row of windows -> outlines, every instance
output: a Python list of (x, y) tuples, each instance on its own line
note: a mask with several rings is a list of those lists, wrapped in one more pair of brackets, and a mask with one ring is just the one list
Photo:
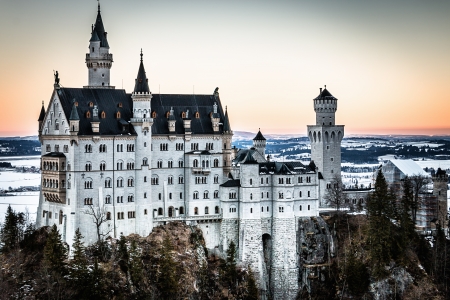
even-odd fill
[[(126, 165), (126, 169), (129, 170), (134, 170), (135, 168), (135, 163), (133, 162), (128, 162)], [(123, 170), (124, 163), (122, 162), (124, 161), (118, 161), (116, 165), (116, 170)], [(105, 171), (106, 169), (106, 163), (103, 161), (102, 161), (99, 166), (99, 170), (101, 171)], [(92, 171), (92, 163), (89, 162), (85, 164), (85, 171)], [(148, 165), (148, 160), (149, 159), (145, 158), (143, 160), (143, 165)], [(51, 168), (55, 168), (55, 170), (58, 170), (58, 166), (57, 165), (48, 169), (51, 170), (53, 169)], [(61, 167), (63, 167), (62, 170), (64, 170), (64, 166)], [(69, 172), (69, 168), (68, 166), (68, 170)]]
[[(69, 149), (68, 145), (63, 145), (63, 151), (64, 153), (68, 153), (68, 149)], [(54, 152), (60, 152), (60, 147), (59, 145), (55, 145), (54, 148)], [(51, 145), (47, 144), (46, 147), (46, 152), (50, 152), (52, 151), (51, 149)]]
[[(291, 184), (291, 178), (278, 178), (278, 182), (279, 184), (283, 184), (285, 183), (287, 184)], [(306, 182), (309, 183), (311, 182), (311, 176), (306, 176)], [(301, 177), (298, 177), (298, 183), (303, 183), (303, 177), (299, 176)], [(265, 180), (265, 184), (269, 184), (269, 177), (266, 177)], [(261, 184), (264, 184), (264, 178), (261, 178), (260, 181)], [(250, 185), (252, 185), (252, 179), (250, 179)]]

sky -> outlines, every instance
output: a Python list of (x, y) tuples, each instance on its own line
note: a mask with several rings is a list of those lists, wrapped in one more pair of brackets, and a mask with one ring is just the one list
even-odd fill
[[(389, 0), (367, 1), (350, 0), (278, 1), (154, 0), (102, 0), (101, 5), (102, 16), (114, 62), (111, 71), (111, 84), (132, 93), (139, 65), (141, 47), (152, 93), (211, 94), (218, 86), (222, 103), (227, 106), (232, 130), (269, 133), (306, 134), (306, 125), (315, 123), (313, 100), (324, 85), (339, 100), (335, 123), (345, 125), (346, 134), (411, 134), (444, 135), (450, 134), (450, 51), (450, 0)], [(36, 135), (42, 100), (47, 108), (53, 89), (53, 71), (57, 70), (63, 87), (81, 87), (88, 84), (88, 71), (85, 64), (85, 55), (88, 51), (91, 28), (97, 13), (97, 0), (62, 1), (50, 0), (0, 0), (0, 35), (2, 42), (0, 49), (0, 136)]]

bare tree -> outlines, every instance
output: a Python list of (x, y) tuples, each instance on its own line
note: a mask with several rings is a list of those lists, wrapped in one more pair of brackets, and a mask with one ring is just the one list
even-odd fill
[(331, 181), (328, 187), (324, 196), (324, 200), (325, 199), (327, 204), (334, 208), (338, 211), (344, 206), (346, 205), (347, 196), (344, 192), (344, 187), (341, 178), (337, 175), (335, 175)]
[(102, 231), (102, 224), (106, 223), (110, 220), (108, 217), (108, 213), (105, 206), (99, 207), (101, 206), (98, 206), (88, 205), (84, 212), (87, 216), (88, 215), (92, 216), (92, 220), (96, 227), (97, 237), (97, 242), (101, 242), (103, 239), (103, 237), (107, 236), (112, 230), (110, 227), (106, 232)]
[(411, 207), (411, 211), (412, 215), (413, 223), (416, 224), (417, 214), (418, 209), (419, 209), (421, 204), (421, 200), (419, 196), (420, 193), (424, 192), (428, 183), (430, 183), (430, 178), (424, 175), (416, 174), (418, 175), (413, 175), (409, 177), (411, 181), (412, 186), (414, 195), (413, 200)]

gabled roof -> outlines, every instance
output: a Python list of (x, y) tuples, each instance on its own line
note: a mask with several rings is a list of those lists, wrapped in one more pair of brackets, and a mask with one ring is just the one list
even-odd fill
[(314, 100), (339, 100), (333, 96), (326, 88), (326, 85), (325, 87), (322, 91), (322, 89), (319, 90), (321, 91), (318, 97), (314, 98)]
[[(213, 106), (215, 102), (217, 102), (220, 121), (224, 126), (219, 129), (219, 133), (224, 133), (226, 115), (225, 117), (220, 100), (211, 95), (168, 94), (152, 94), (151, 107), (152, 113), (156, 113), (156, 118), (153, 117), (152, 134), (169, 134), (168, 119), (166, 115), (172, 108), (174, 112), (173, 114), (175, 121), (175, 134), (184, 134), (185, 132), (182, 115), (183, 111), (185, 114), (189, 109), (189, 119), (191, 119), (191, 130), (192, 134), (214, 134), (213, 127), (210, 115), (213, 111)], [(198, 118), (195, 116), (198, 111)]]
[[(66, 117), (68, 116), (76, 118), (75, 114), (77, 114), (79, 119), (79, 135), (93, 135), (91, 123), (93, 114), (94, 105), (97, 105), (100, 117), (104, 111), (105, 117), (99, 119), (100, 123), (99, 128), (99, 134), (104, 135), (116, 135), (135, 134), (132, 125), (128, 122), (132, 116), (132, 102), (130, 94), (126, 94), (124, 90), (118, 89), (110, 89), (72, 88), (61, 88), (56, 90)], [(78, 104), (72, 112), (74, 101)], [(91, 117), (87, 118), (86, 114), (89, 110)], [(117, 118), (118, 111), (120, 114), (120, 118)], [(124, 121), (126, 126), (119, 121)], [(93, 104), (91, 108), (90, 103)]]
[(405, 176), (409, 176), (420, 175), (424, 176), (429, 177), (428, 173), (427, 173), (414, 161), (410, 159), (405, 160), (393, 159), (389, 161), (394, 164)]
[[(106, 34), (102, 20), (102, 19), (100, 11), (100, 4), (98, 4), (98, 12), (95, 25), (94, 26), (94, 31), (97, 35), (97, 36), (100, 40), (100, 46), (103, 47), (109, 48), (109, 44), (108, 43)], [(93, 37), (94, 39), (94, 34), (93, 32), (91, 40)]]
[(237, 164), (245, 162), (248, 156), (252, 156), (253, 160), (255, 160), (259, 163), (266, 162), (266, 158), (264, 157), (257, 151), (253, 148), (249, 149), (240, 149), (237, 153), (235, 159), (233, 159), (233, 163)]
[(222, 187), (238, 187), (242, 186), (240, 184), (240, 179), (231, 179), (220, 185)]
[(148, 83), (148, 81), (143, 63), (143, 57), (142, 48), (140, 56), (141, 56), (140, 64), (136, 80), (135, 79), (135, 84), (134, 93), (150, 93), (150, 89)]
[(259, 130), (257, 134), (253, 140), (266, 140), (262, 134), (260, 130)]
[(45, 112), (44, 103), (42, 103), (42, 106), (38, 120), (39, 122), (44, 120), (45, 116)]
[(283, 174), (301, 174), (315, 172), (315, 170), (313, 170), (308, 166), (303, 165), (302, 163), (297, 161), (292, 161), (294, 162), (283, 162), (285, 163), (277, 162), (273, 162), (261, 163), (259, 164), (260, 168), (259, 172), (265, 174), (274, 174), (278, 175)]

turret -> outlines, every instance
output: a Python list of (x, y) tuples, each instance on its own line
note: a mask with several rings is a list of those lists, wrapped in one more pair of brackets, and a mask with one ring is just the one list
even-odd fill
[(38, 127), (39, 125), (38, 129), (39, 135), (40, 136), (42, 132), (42, 127), (45, 116), (44, 100), (43, 102), (42, 100), (42, 105), (40, 113), (38, 120), (39, 124)]
[(262, 156), (263, 157), (265, 156), (266, 140), (259, 129), (258, 133), (257, 134), (253, 140), (253, 146)]
[(326, 126), (335, 126), (335, 113), (337, 109), (337, 99), (327, 90), (325, 85), (325, 89), (320, 88), (320, 92), (319, 96), (314, 99), (314, 109), (316, 113), (316, 125), (321, 126), (319, 125)]
[(71, 112), (69, 119), (70, 133), (73, 136), (77, 136), (79, 131), (79, 125), (80, 119), (77, 110), (77, 104), (75, 100), (74, 100)]
[(89, 53), (86, 54), (86, 64), (88, 69), (89, 79), (89, 84), (84, 88), (115, 88), (110, 85), (110, 70), (113, 60), (112, 54), (109, 54), (109, 45), (107, 39), (107, 33), (104, 28), (100, 11), (100, 4), (98, 4), (98, 12), (95, 25), (92, 26), (91, 33), (91, 37), (89, 43)]
[(231, 147), (233, 132), (232, 132), (228, 116), (227, 107), (225, 109), (225, 114), (223, 124), (223, 142), (224, 146), (223, 150), (224, 156), (224, 174), (227, 175), (229, 174), (231, 170), (231, 166), (232, 156), (233, 151)]
[(140, 64), (137, 76), (135, 80), (135, 86), (131, 97), (133, 102), (133, 116), (131, 119), (131, 123), (135, 126), (142, 126), (142, 131), (149, 131), (153, 121), (151, 117), (151, 104), (152, 94), (149, 87), (143, 62), (143, 53), (141, 48), (140, 59)]
[(217, 111), (218, 107), (216, 101), (213, 106), (213, 111), (211, 114), (211, 120), (214, 133), (218, 133), (219, 131), (220, 116)]

